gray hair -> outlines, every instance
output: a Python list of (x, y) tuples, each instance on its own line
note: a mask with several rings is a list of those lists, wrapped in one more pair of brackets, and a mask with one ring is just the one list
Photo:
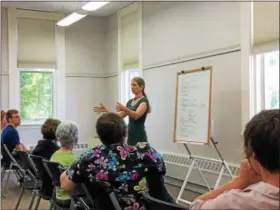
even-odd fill
[(78, 127), (76, 123), (71, 121), (62, 121), (58, 126), (56, 132), (56, 137), (57, 139), (60, 143), (62, 147), (64, 147), (68, 148), (73, 146), (78, 140)]

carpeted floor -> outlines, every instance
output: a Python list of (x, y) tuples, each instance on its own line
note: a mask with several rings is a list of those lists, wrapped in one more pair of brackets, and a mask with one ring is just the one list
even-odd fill
[[(1, 203), (1, 209), (6, 210), (10, 209), (14, 209), (15, 206), (19, 195), (20, 193), (20, 188), (12, 181), (9, 182), (9, 187), (5, 195), (4, 194), (4, 199), (2, 196)], [(31, 197), (31, 192), (26, 192), (23, 197), (19, 209), (23, 210), (28, 209), (29, 204)], [(178, 194), (180, 189), (177, 187), (169, 185), (167, 185), (168, 190), (173, 197), (176, 198)], [(183, 197), (184, 199), (188, 200), (192, 200), (199, 195), (197, 194), (189, 191), (185, 191)], [(41, 200), (39, 208), (41, 210), (47, 210), (49, 207), (49, 201)]]

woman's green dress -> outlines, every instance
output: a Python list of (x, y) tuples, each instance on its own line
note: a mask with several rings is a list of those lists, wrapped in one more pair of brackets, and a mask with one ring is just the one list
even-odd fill
[(133, 99), (131, 99), (127, 102), (127, 106), (130, 110), (135, 111), (136, 111), (139, 106), (142, 102), (146, 102), (147, 104), (147, 109), (145, 113), (138, 119), (136, 120), (130, 117), (129, 116), (128, 133), (128, 139), (127, 143), (134, 146), (135, 145), (139, 142), (147, 142), (147, 137), (145, 127), (145, 121), (148, 113), (149, 107), (149, 103), (147, 97), (143, 97), (133, 105), (132, 106)]

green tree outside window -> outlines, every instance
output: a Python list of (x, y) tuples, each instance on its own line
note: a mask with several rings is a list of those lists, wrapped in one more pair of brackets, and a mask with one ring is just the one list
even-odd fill
[(52, 72), (40, 72), (24, 71), (20, 71), (20, 108), (21, 116), (23, 120), (45, 119), (53, 116), (53, 112), (53, 77)]

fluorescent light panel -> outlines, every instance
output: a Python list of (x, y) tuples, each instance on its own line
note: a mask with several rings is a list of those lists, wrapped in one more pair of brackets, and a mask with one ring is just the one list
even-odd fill
[(83, 14), (80, 14), (75, 12), (71, 14), (59, 21), (57, 24), (58, 25), (63, 27), (68, 26), (81, 19), (85, 17), (87, 15)]
[(109, 3), (109, 1), (107, 2), (90, 2), (83, 6), (82, 9), (88, 11), (94, 11), (100, 8)]

